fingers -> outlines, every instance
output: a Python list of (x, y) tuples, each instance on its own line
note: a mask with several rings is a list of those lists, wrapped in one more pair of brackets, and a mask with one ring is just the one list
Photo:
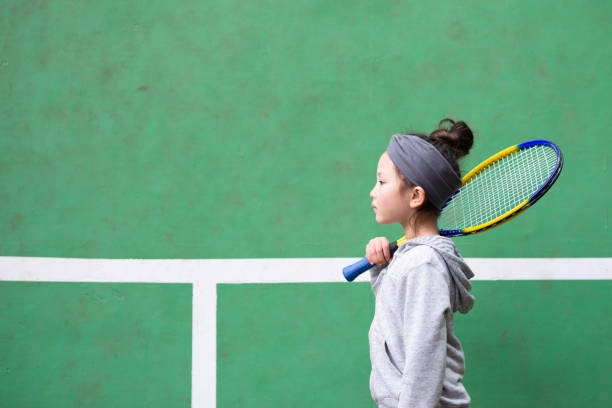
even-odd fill
[(387, 264), (391, 261), (391, 257), (389, 245), (389, 241), (385, 238), (383, 238), (384, 240), (384, 242), (382, 246), (383, 251), (383, 255), (385, 260)]
[(378, 265), (382, 266), (388, 264), (392, 259), (389, 248), (389, 241), (384, 237), (378, 237), (373, 239), (367, 244), (366, 249), (366, 257), (369, 263)]

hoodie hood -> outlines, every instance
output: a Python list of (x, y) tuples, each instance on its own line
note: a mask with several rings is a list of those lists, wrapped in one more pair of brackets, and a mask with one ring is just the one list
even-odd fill
[(473, 307), (474, 301), (474, 297), (469, 292), (472, 287), (470, 280), (475, 275), (458, 252), (454, 243), (450, 238), (437, 235), (432, 236), (418, 237), (407, 241), (399, 247), (394, 256), (395, 257), (407, 252), (414, 247), (421, 245), (426, 245), (434, 249), (444, 260), (448, 268), (453, 286), (451, 291), (453, 312), (458, 310), (462, 313), (466, 313)]

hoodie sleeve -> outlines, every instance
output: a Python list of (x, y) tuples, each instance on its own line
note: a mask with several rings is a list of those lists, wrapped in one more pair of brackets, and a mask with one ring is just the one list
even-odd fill
[(443, 384), (445, 373), (447, 338), (446, 321), (446, 314), (450, 307), (450, 300), (448, 276), (447, 271), (431, 259), (411, 268), (395, 278), (398, 279), (396, 289), (400, 291), (398, 301), (399, 310), (402, 321), (402, 336), (404, 340), (405, 361), (400, 392), (399, 408), (408, 408), (421, 407), (433, 408), (438, 406)]
[(371, 287), (376, 294), (376, 289), (375, 291), (377, 281), (379, 276), (381, 272), (385, 267), (384, 266), (374, 265), (369, 271), (370, 275), (370, 279)]

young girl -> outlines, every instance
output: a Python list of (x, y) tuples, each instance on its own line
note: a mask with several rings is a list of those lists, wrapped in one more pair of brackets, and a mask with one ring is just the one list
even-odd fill
[(370, 387), (373, 398), (379, 407), (389, 408), (394, 407), (461, 408), (469, 406), (470, 398), (461, 382), (465, 366), (462, 347), (454, 332), (453, 313), (458, 310), (465, 314), (473, 307), (474, 297), (469, 293), (471, 286), (469, 280), (473, 274), (458, 252), (452, 240), (439, 235), (436, 222), (442, 205), (461, 185), (457, 159), (468, 153), (473, 143), (473, 133), (465, 123), (443, 119), (429, 137), (422, 135), (394, 135), (378, 163), (376, 184), (370, 194), (377, 222), (383, 224), (400, 223), (408, 240), (390, 257), (389, 242), (383, 237), (371, 239), (366, 248), (368, 262), (378, 265), (371, 269), (371, 284), (376, 298), (375, 313), (369, 333), (371, 365)]

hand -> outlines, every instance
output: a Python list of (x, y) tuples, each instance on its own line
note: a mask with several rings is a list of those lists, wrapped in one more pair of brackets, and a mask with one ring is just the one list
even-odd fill
[(366, 247), (366, 257), (369, 263), (378, 265), (383, 266), (387, 264), (391, 261), (392, 257), (390, 253), (389, 246), (389, 241), (384, 237), (377, 237), (371, 240), (370, 240)]

